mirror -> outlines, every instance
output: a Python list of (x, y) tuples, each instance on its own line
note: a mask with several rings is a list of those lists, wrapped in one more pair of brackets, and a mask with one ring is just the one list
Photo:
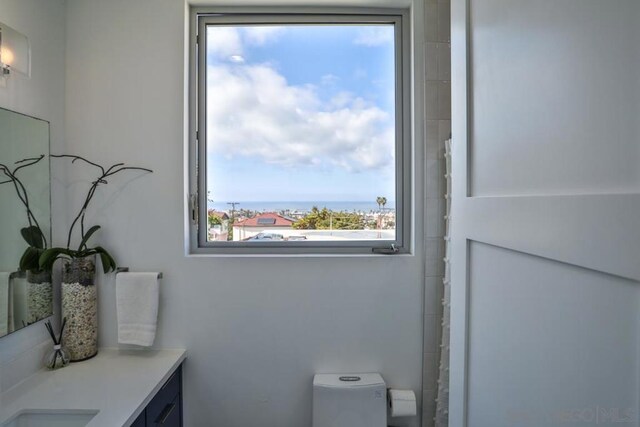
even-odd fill
[(53, 315), (53, 294), (50, 275), (37, 270), (21, 271), (21, 260), (27, 249), (31, 247), (31, 265), (41, 247), (50, 245), (51, 239), (49, 137), (49, 122), (4, 109), (0, 108), (0, 337)]

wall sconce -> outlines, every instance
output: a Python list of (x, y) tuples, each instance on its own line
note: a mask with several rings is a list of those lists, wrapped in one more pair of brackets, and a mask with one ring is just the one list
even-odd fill
[(31, 55), (29, 41), (27, 37), (14, 29), (0, 22), (0, 77), (1, 83), (12, 74), (17, 73), (29, 78), (31, 72), (30, 57)]

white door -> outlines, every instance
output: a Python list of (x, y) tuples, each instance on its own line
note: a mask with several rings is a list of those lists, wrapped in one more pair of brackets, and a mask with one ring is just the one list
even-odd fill
[(550, 426), (638, 426), (640, 370), (640, 47), (640, 0), (452, 0), (453, 132), (452, 289), (450, 420), (451, 427)]

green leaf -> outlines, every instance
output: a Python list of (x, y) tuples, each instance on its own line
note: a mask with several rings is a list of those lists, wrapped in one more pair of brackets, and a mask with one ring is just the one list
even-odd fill
[(103, 247), (98, 246), (94, 249), (98, 255), (99, 253), (102, 264), (104, 273), (106, 274), (116, 269), (117, 267), (116, 263), (113, 257)]
[(44, 250), (33, 247), (28, 247), (25, 251), (20, 260), (19, 266), (21, 271), (40, 270), (39, 259)]
[(46, 250), (39, 256), (39, 265), (40, 269), (47, 271), (51, 271), (56, 260), (61, 257), (66, 256), (72, 258), (77, 258), (77, 252), (64, 248), (55, 247)]
[(85, 233), (85, 234), (78, 248), (79, 252), (80, 251), (87, 247), (87, 243), (90, 238), (100, 227), (101, 226), (97, 225), (92, 227)]
[(44, 248), (44, 239), (41, 230), (37, 226), (33, 225), (28, 227), (22, 228), (20, 231), (22, 236), (29, 246), (41, 249)]

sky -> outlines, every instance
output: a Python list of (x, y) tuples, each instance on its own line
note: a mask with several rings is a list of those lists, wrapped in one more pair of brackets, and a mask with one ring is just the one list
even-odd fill
[(216, 202), (239, 201), (370, 201), (380, 196), (395, 200), (394, 126), (394, 64), (393, 25), (295, 26), (210, 26), (207, 30), (207, 185), (210, 199)]

